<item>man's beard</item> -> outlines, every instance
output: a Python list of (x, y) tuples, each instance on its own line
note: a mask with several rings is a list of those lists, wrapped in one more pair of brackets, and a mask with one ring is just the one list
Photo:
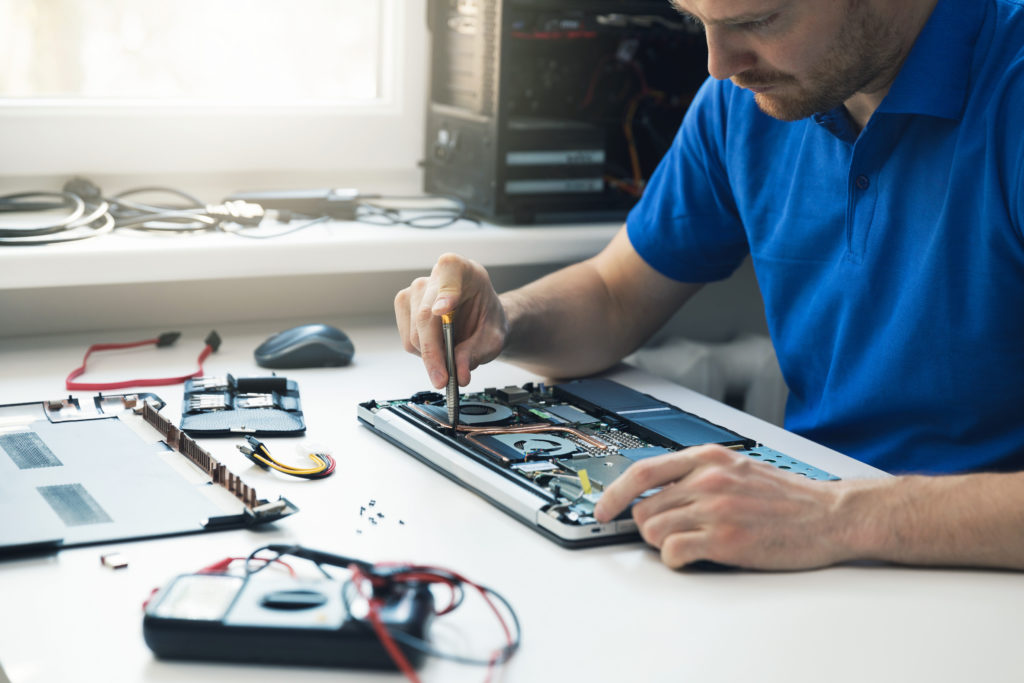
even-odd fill
[(876, 14), (860, 0), (849, 0), (844, 27), (832, 49), (825, 56), (818, 67), (800, 79), (785, 73), (742, 73), (732, 78), (733, 83), (741, 87), (773, 86), (771, 92), (755, 93), (755, 102), (764, 113), (781, 120), (794, 121), (835, 108), (898, 64), (902, 57), (899, 38), (891, 22)]

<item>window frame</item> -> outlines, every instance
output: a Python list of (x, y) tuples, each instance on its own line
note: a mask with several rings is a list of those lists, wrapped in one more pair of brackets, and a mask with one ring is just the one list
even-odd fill
[(428, 79), (429, 47), (425, 0), (381, 0), (380, 53), (380, 99), (370, 102), (315, 106), (268, 101), (265, 106), (199, 106), (192, 104), (154, 104), (150, 102), (86, 102), (66, 100), (0, 100), (0, 176), (45, 176), (76, 173), (158, 175), (188, 173), (236, 173), (253, 172), (387, 170), (415, 168), (422, 156)]

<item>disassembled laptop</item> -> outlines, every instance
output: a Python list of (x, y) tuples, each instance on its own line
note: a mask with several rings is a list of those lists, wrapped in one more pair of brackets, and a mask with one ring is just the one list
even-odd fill
[(838, 477), (672, 405), (605, 378), (578, 380), (553, 386), (530, 383), (462, 395), (457, 429), (451, 429), (444, 397), (435, 392), (420, 392), (407, 399), (365, 402), (359, 406), (359, 418), (372, 430), (561, 544), (575, 546), (636, 540), (636, 527), (628, 512), (609, 524), (599, 524), (592, 514), (602, 491), (636, 461), (695, 445), (715, 443), (799, 476), (830, 481)]

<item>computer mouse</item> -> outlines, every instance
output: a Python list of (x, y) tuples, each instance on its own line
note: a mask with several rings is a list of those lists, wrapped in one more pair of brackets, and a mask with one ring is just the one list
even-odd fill
[(354, 353), (354, 345), (347, 335), (338, 329), (329, 325), (316, 323), (297, 326), (283, 331), (271, 336), (256, 348), (254, 352), (256, 363), (262, 367), (280, 369), (339, 366), (349, 365)]

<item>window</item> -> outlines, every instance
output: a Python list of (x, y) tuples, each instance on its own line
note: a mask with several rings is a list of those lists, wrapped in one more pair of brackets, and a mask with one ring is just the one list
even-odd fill
[(321, 170), (413, 167), (421, 154), (427, 47), (424, 0), (180, 0), (174, 3), (132, 0), (0, 0), (0, 61), (8, 66), (0, 72), (0, 144), (6, 151), (0, 162), (0, 174), (125, 173)]
[(247, 0), (178, 0), (174, 3), (106, 0), (102, 2), (82, 0), (3, 0), (11, 19), (0, 28), (0, 61), (10, 66), (0, 76), (0, 94), (7, 98), (122, 100), (260, 105), (268, 96), (293, 103), (339, 104), (349, 100), (365, 101), (379, 98), (379, 43), (381, 11), (380, 0)]

